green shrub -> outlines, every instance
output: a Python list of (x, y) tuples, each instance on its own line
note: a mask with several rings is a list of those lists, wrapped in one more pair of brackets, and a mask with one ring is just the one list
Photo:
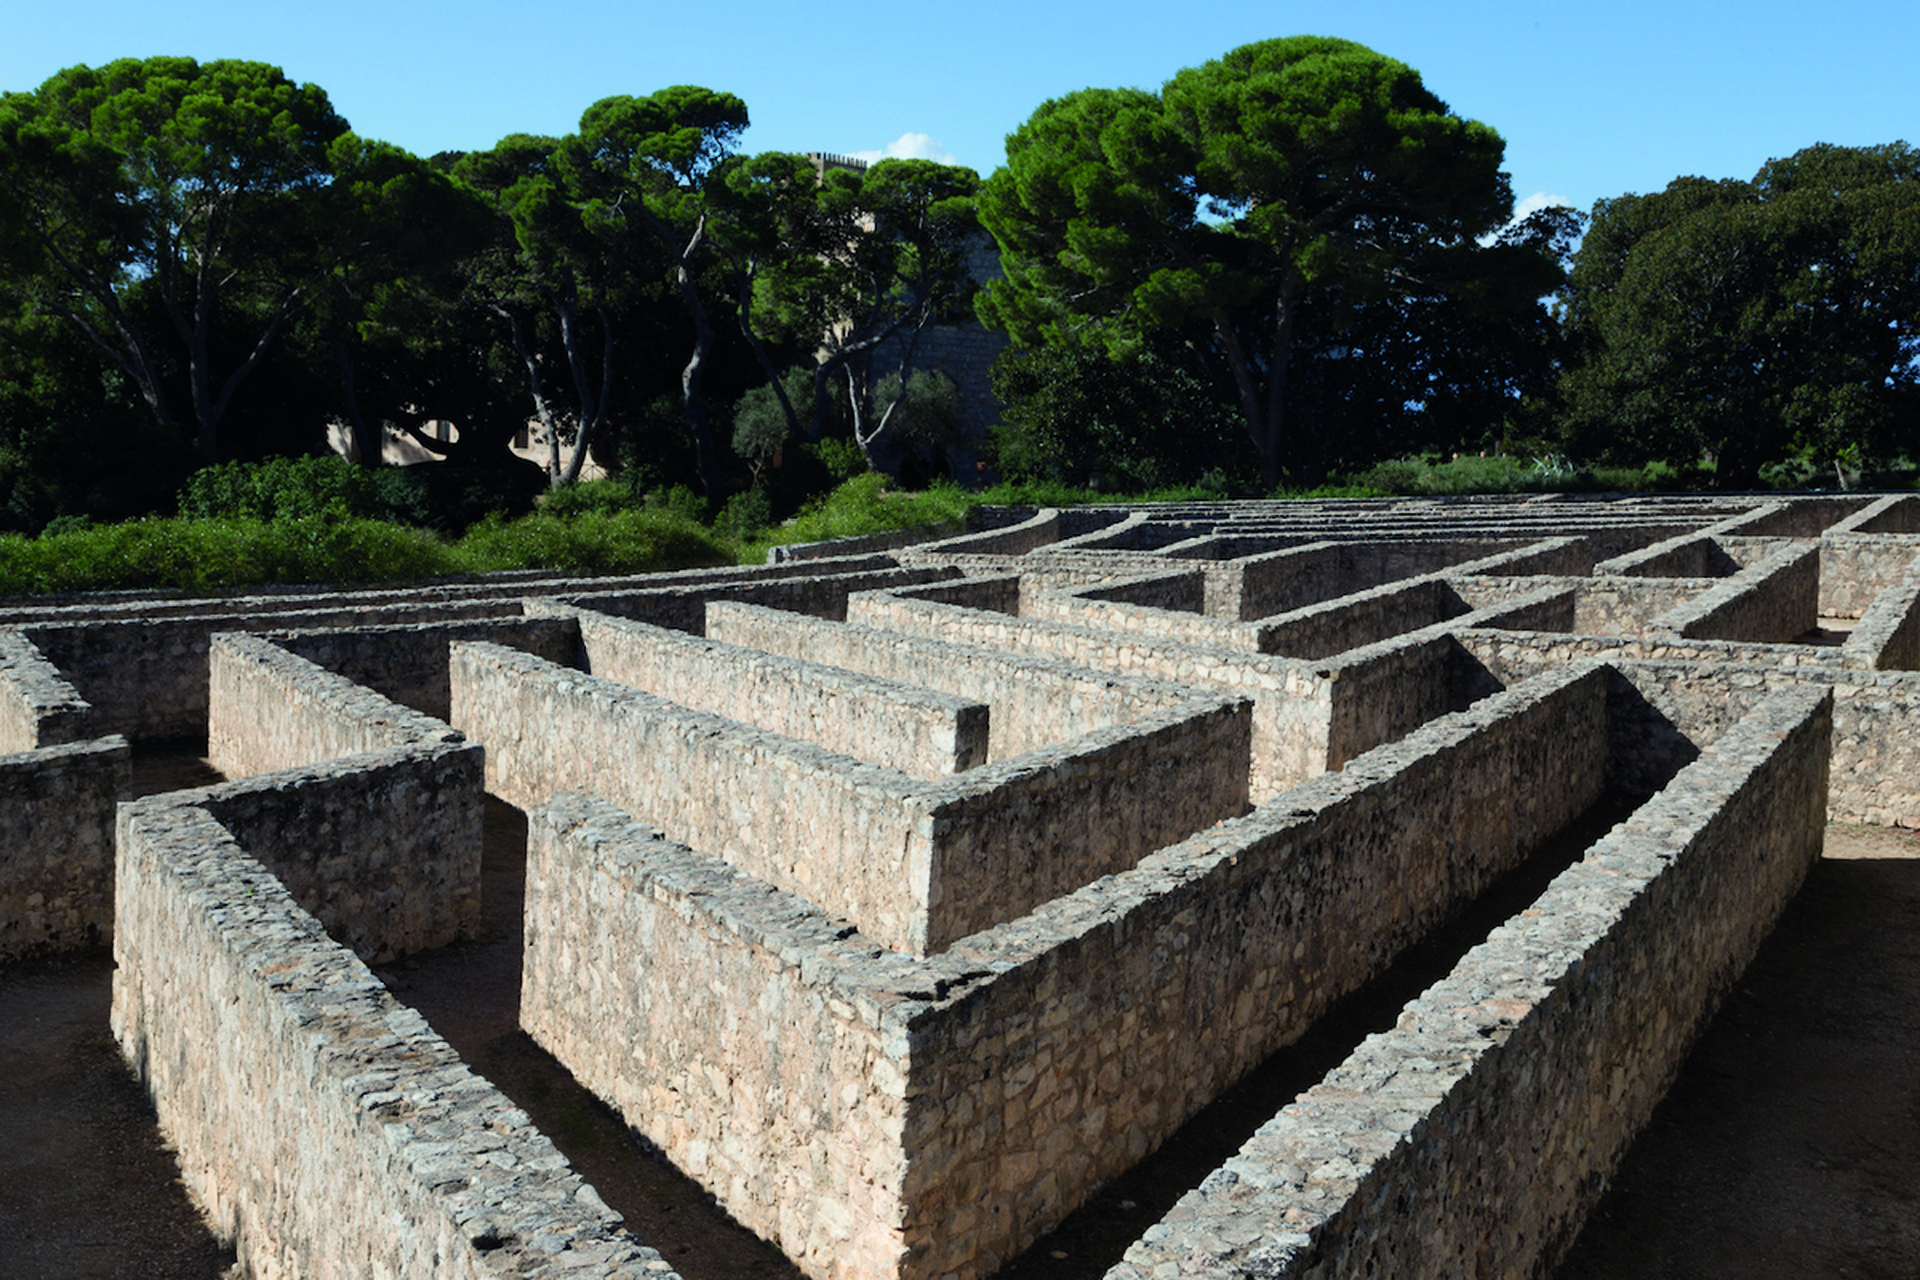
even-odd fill
[(474, 524), (454, 549), (464, 567), (476, 572), (516, 569), (536, 569), (569, 574), (635, 573), (664, 568), (691, 567), (727, 563), (730, 558), (726, 550), (703, 528), (670, 512), (645, 508), (613, 512), (587, 511), (567, 520), (542, 512), (511, 521), (493, 517)]
[(154, 517), (120, 524), (77, 528), (33, 538), (0, 536), (0, 594), (25, 594), (135, 588), (168, 588), (197, 593), (226, 591), (257, 584), (300, 583), (353, 583), (438, 576), (459, 568), (445, 544), (432, 534), (377, 521), (346, 517), (305, 517), (268, 521), (248, 518), (184, 519)]

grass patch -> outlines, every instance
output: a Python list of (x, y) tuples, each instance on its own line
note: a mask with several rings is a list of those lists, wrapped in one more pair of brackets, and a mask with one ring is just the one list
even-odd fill
[(831, 540), (920, 527), (932, 527), (964, 523), (967, 511), (987, 499), (942, 481), (923, 491), (899, 491), (888, 488), (889, 478), (880, 473), (869, 472), (846, 481), (808, 505), (796, 516), (737, 545), (739, 563), (763, 563), (771, 546)]

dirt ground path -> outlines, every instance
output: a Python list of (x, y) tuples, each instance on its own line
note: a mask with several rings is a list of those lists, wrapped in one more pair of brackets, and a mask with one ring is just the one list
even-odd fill
[(1830, 826), (1824, 856), (1698, 1045), (1557, 1275), (1557, 1280), (1677, 1280), (1684, 1278), (1914, 1280), (1920, 1276), (1920, 836), (1904, 830)]

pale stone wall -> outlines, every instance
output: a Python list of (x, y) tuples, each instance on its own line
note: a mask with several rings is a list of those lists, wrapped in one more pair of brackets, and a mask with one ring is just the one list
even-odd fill
[(0, 755), (83, 741), (92, 736), (92, 708), (26, 637), (14, 630), (0, 629)]
[(1853, 670), (1837, 665), (1835, 650), (1800, 646), (1726, 646), (1706, 657), (1689, 648), (1585, 636), (1466, 632), (1458, 638), (1499, 680), (1509, 683), (1560, 664), (1599, 658), (1616, 667), (1639, 691), (1652, 717), (1669, 726), (1669, 732), (1701, 746), (1712, 742), (1767, 694), (1812, 683), (1831, 686), (1835, 694), (1829, 808), (1833, 820), (1887, 825), (1920, 821), (1920, 675)]
[[(577, 616), (585, 670), (698, 711), (720, 716), (922, 778), (942, 778), (986, 763), (989, 753), (990, 705), (867, 673), (852, 675), (822, 653), (810, 661), (584, 611)], [(773, 616), (811, 623), (811, 618), (764, 609)]]
[(577, 628), (570, 616), (511, 617), (443, 623), (414, 623), (265, 633), (267, 638), (284, 649), (406, 707), (444, 722), (449, 714), (448, 644), (454, 640), (487, 640), (569, 665), (577, 661), (579, 645)]
[(1619, 1159), (1671, 1082), (1699, 1029), (1731, 988), (1821, 850), (1830, 701), (1819, 689), (1799, 689), (1771, 698), (1552, 884), (1531, 909), (1494, 932), (1445, 978), (1407, 1006), (1394, 1030), (1370, 1037), (1337, 1070), (1283, 1111), (1131, 1248), (1109, 1280), (1206, 1273), (1268, 1276), (1545, 1274), (1574, 1237)]
[(1192, 700), (1194, 689), (1033, 658), (1014, 658), (989, 649), (927, 640), (852, 623), (837, 623), (731, 602), (709, 604), (706, 624), (708, 636), (753, 649), (795, 658), (804, 655), (834, 667), (892, 681), (914, 681), (952, 696), (974, 700), (991, 708), (991, 759), (999, 761), (1044, 748), (1157, 711), (1165, 711)]
[(461, 736), (444, 723), (404, 706), (254, 635), (226, 632), (209, 638), (208, 760), (229, 779), (269, 773), (352, 755), (418, 744), (462, 741)]
[(1689, 533), (1650, 545), (1637, 551), (1597, 564), (1592, 571), (1596, 574), (1667, 578), (1729, 578), (1743, 567), (1712, 535)]
[(1818, 620), (1820, 552), (1817, 542), (1783, 547), (1749, 567), (1707, 588), (1652, 624), (1654, 631), (1670, 630), (1686, 638), (1785, 643), (1815, 628)]
[(1899, 584), (1920, 559), (1920, 536), (1867, 536), (1859, 534), (1827, 534), (1821, 541), (1819, 613), (1834, 617), (1858, 617), (1879, 594)]
[(830, 917), (635, 824), (624, 811), (586, 796), (562, 796), (529, 814), (527, 941), (521, 1002), (523, 1028), (579, 1080), (662, 1148), (678, 1167), (713, 1189), (737, 1220), (775, 1243), (812, 1276), (894, 1277), (904, 1252), (900, 1197), (908, 1154), (903, 1142), (909, 1037), (884, 1011), (888, 990), (912, 990), (919, 966), (840, 927)]
[[(985, 1275), (1178, 1126), (1186, 1117), (1593, 801), (1606, 775), (1605, 677), (1599, 668), (1551, 676), (1423, 731), (1293, 795), (1284, 813), (1270, 808), (1219, 826), (922, 962), (865, 947), (812, 905), (737, 877), (725, 864), (653, 840), (604, 807), (565, 798), (535, 819), (538, 870), (530, 876), (527, 1000), (542, 1042), (674, 1157), (700, 1164), (731, 1214), (779, 1240), (814, 1276)], [(720, 1043), (701, 1050), (693, 1028), (718, 1021)], [(795, 1125), (831, 1135), (796, 1146)]]
[(1470, 612), (1456, 589), (1444, 578), (1433, 576), (1408, 579), (1256, 622), (1256, 648), (1261, 652), (1302, 659), (1323, 658), (1400, 636)]
[(1248, 703), (1206, 698), (1074, 739), (1046, 753), (1032, 753), (939, 781), (923, 780), (673, 704), (634, 689), (491, 645), (461, 642), (453, 648), (454, 722), (486, 746), (488, 789), (526, 809), (568, 790), (601, 796), (682, 841), (845, 916), (876, 941), (920, 955), (1015, 915), (1069, 886), (1124, 868), (1161, 845), (1243, 811), (1247, 803)]
[(87, 742), (52, 746), (21, 753), (0, 753), (0, 964), (46, 953), (81, 949), (105, 943), (113, 927), (112, 873), (114, 856), (113, 827), (115, 803), (126, 787), (130, 771), (130, 750), (124, 738), (113, 736)]
[(498, 1278), (616, 1280), (673, 1275), (658, 1254), (639, 1245), (522, 1112), (466, 1066), (417, 1013), (397, 1003), (361, 961), (339, 944), (201, 806), (158, 799), (124, 806), (120, 814), (113, 1031), (179, 1157), (182, 1178), (218, 1236), (235, 1244), (244, 1273), (259, 1280), (348, 1275), (434, 1280)]
[[(854, 572), (830, 572), (837, 562), (823, 562), (823, 570), (816, 576), (791, 576), (761, 580), (698, 582), (640, 591), (583, 591), (556, 598), (557, 602), (699, 635), (708, 600), (736, 600), (837, 620), (845, 617), (847, 595), (852, 592), (950, 580), (963, 576), (953, 567), (904, 568), (892, 567)], [(539, 614), (542, 605), (530, 601), (529, 612)]]
[(1920, 669), (1920, 571), (1910, 570), (1905, 580), (1880, 592), (1866, 608), (1840, 650), (1844, 665), (1863, 669), (1911, 671)]
[(480, 747), (450, 742), (378, 751), (173, 794), (195, 798), (283, 883), (298, 905), (315, 915), (335, 938), (371, 962), (444, 945), (475, 934), (480, 920), (484, 763)]

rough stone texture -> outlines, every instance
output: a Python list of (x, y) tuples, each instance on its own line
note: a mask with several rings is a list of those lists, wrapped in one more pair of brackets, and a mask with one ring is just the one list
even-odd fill
[(92, 741), (0, 755), (0, 963), (99, 945), (110, 935), (113, 924), (114, 807), (130, 776), (130, 754), (127, 742), (117, 735)]
[(260, 1280), (341, 1275), (448, 1280), (471, 1277), (658, 1277), (672, 1274), (659, 1256), (619, 1230), (617, 1219), (519, 1109), (467, 1068), (417, 1013), (397, 1003), (361, 961), (331, 938), (202, 806), (159, 798), (125, 806), (119, 820), (118, 896), (124, 905), (116, 934), (113, 1030), (180, 1155), (182, 1177), (218, 1235), (236, 1244), (245, 1273)]
[[(610, 808), (563, 799), (537, 819), (523, 1008), (540, 1041), (677, 1159), (705, 1167), (728, 1210), (822, 1276), (987, 1274), (1249, 1068), (1589, 804), (1606, 776), (1605, 677), (1598, 667), (1548, 675), (1292, 794), (1287, 812), (1269, 808), (1215, 828), (919, 963), (882, 952), (802, 901), (704, 857), (623, 829)], [(795, 1125), (831, 1135), (796, 1148)], [(720, 937), (734, 937), (726, 964), (713, 951)], [(698, 1032), (720, 1019), (722, 1045)], [(738, 1009), (750, 991), (756, 1017)]]
[(956, 697), (976, 700), (991, 708), (989, 758), (1001, 761), (1190, 701), (1192, 688), (1032, 658), (1015, 658), (979, 647), (930, 641), (853, 623), (835, 623), (733, 602), (715, 602), (707, 607), (707, 634), (748, 648), (795, 657), (806, 655), (831, 666), (893, 681), (912, 681)]
[[(1388, 1213), (1327, 1216), (1328, 1272), (1423, 1272), (1404, 1242), (1484, 1241), (1488, 1257), (1436, 1269), (1496, 1273), (1555, 1247), (1634, 1122), (1627, 1106), (1549, 1106), (1598, 1051), (1638, 1108), (1655, 1095), (1674, 1031), (1705, 1015), (1715, 990), (1673, 981), (1654, 995), (1533, 1001), (1518, 1021), (1455, 1012), (1556, 981), (1507, 944), (1539, 942), (1580, 981), (1731, 974), (1790, 885), (1738, 862), (1714, 900), (1664, 871), (1627, 894), (1619, 952), (1558, 947), (1562, 924), (1632, 881), (1640, 851), (1684, 871), (1697, 833), (1767, 828), (1724, 847), (1758, 851), (1820, 809), (1813, 752), (1831, 752), (1829, 816), (1920, 825), (1920, 675), (1911, 673), (1920, 502), (1907, 495), (1806, 500), (1711, 496), (1218, 503), (979, 514), (966, 534), (881, 554), (589, 582), (532, 575), (351, 593), (303, 589), (207, 602), (153, 596), (0, 603), (15, 735), (91, 704), (86, 733), (207, 734), (209, 635), (271, 633), (279, 650), (233, 641), (236, 681), (282, 769), (162, 803), (170, 859), (226, 858), (193, 909), (159, 859), (128, 884), (141, 933), (122, 958), (131, 1055), (167, 1092), (186, 1173), (218, 1205), (262, 1187), (260, 1204), (226, 1219), (266, 1266), (289, 1267), (293, 1221), (436, 1236), (441, 1193), (380, 1157), (313, 1057), (347, 1021), (314, 1020), (302, 986), (292, 1022), (273, 1023), (279, 972), (304, 974), (312, 928), (260, 907), (263, 860), (351, 944), (378, 956), (452, 937), (471, 920), (483, 751), (505, 777), (532, 760), (546, 792), (578, 786), (602, 799), (555, 799), (529, 940), (529, 1020), (727, 1203), (822, 1273), (979, 1278), (1461, 904), (1604, 790), (1645, 804), (1560, 905), (1495, 933), (1468, 996), (1413, 1006), (1399, 1035), (1465, 1038), (1480, 1064), (1458, 1075), (1364, 1049), (1316, 1095), (1332, 1125), (1399, 1134), (1403, 1086), (1443, 1079), (1415, 1143), (1386, 1158)], [(575, 601), (591, 607), (697, 635), (711, 615), (879, 696), (875, 675), (1017, 714), (1029, 736), (991, 738), (988, 765), (928, 781), (589, 676)], [(831, 895), (851, 884), (896, 892), (901, 848), (925, 849), (927, 899), (960, 936), (919, 958), (889, 949)], [(1271, 1215), (1240, 1215), (1158, 1273), (1275, 1270)], [(415, 716), (455, 716), (462, 663), (503, 712), (464, 744)], [(1301, 1183), (1282, 1161), (1242, 1155), (1204, 1191)], [(64, 856), (78, 808), (29, 813), (20, 839)], [(786, 822), (794, 860), (830, 871), (771, 885), (769, 822)], [(1830, 721), (1786, 722), (1771, 695), (1832, 687)], [(1804, 763), (1734, 780), (1759, 733)], [(437, 1072), (446, 1060), (380, 1008), (401, 1058)], [(680, 848), (641, 828), (669, 810), (704, 822)], [(1323, 1208), (1370, 1173), (1314, 1164)], [(1541, 1208), (1510, 1205), (1538, 1151)], [(246, 976), (205, 956), (219, 949), (265, 958)], [(1309, 657), (1258, 653), (1283, 627)], [(852, 838), (817, 820), (830, 809), (862, 816)], [(531, 1237), (478, 1230), (503, 1258)], [(3, 927), (38, 909), (4, 901)], [(462, 1143), (463, 1119), (429, 1138)]]
[(269, 773), (353, 755), (421, 744), (463, 741), (462, 736), (442, 722), (411, 709), (291, 653), (271, 641), (242, 633), (219, 633), (210, 638), (209, 663), (208, 757), (214, 768), (230, 778)]
[(28, 639), (15, 630), (0, 629), (0, 755), (83, 741), (92, 737), (92, 708)]
[(941, 780), (923, 780), (667, 702), (629, 687), (491, 645), (461, 643), (453, 649), (454, 722), (487, 746), (488, 789), (527, 809), (570, 790), (601, 796), (703, 852), (710, 852), (853, 921), (876, 941), (917, 954), (938, 951), (959, 937), (1021, 913), (1065, 888), (1128, 866), (1165, 843), (1246, 809), (1249, 708), (1245, 701), (1202, 698), (1061, 744)]
[(571, 617), (563, 615), (490, 619), (444, 623), (405, 624), (265, 633), (266, 637), (285, 650), (427, 716), (443, 721), (450, 715), (448, 664), (449, 643), (456, 640), (484, 640), (514, 648), (563, 664), (575, 663), (579, 646), (578, 630)]
[(1686, 638), (1776, 642), (1786, 642), (1814, 629), (1818, 620), (1820, 552), (1817, 542), (1782, 547), (1746, 569), (1712, 586), (1653, 623), (1654, 631), (1672, 631)]
[(1824, 823), (1829, 697), (1819, 689), (1798, 689), (1767, 700), (1515, 918), (1466, 955), (1450, 975), (1407, 1005), (1394, 1031), (1368, 1038), (1344, 1064), (1287, 1108), (1131, 1248), (1109, 1280), (1176, 1275), (1526, 1275), (1543, 1273), (1572, 1240), (1618, 1159), (1665, 1091), (1702, 1024), (1724, 997), (1819, 854)]
[(889, 679), (853, 674), (835, 665), (779, 655), (582, 610), (577, 618), (585, 670), (695, 710), (735, 720), (839, 754), (859, 757), (921, 778), (940, 778), (972, 768), (987, 761), (990, 732), (989, 705)]

